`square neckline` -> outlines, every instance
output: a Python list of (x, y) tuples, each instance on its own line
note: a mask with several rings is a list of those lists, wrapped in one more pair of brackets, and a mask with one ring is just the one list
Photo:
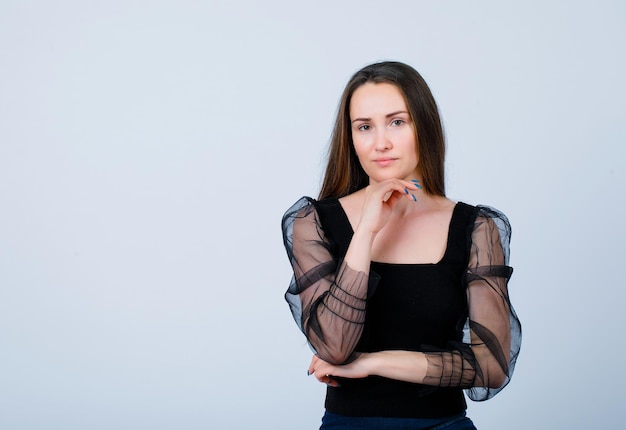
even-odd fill
[[(370, 260), (370, 263), (375, 265), (392, 267), (391, 266), (399, 267), (420, 266), (426, 267), (429, 266), (435, 266), (443, 264), (448, 257), (452, 235), (452, 226), (453, 222), (460, 212), (461, 202), (458, 201), (454, 203), (454, 207), (448, 225), (445, 249), (443, 255), (437, 262), (431, 263), (398, 263)], [(345, 211), (343, 206), (339, 200), (339, 198), (335, 198), (336, 203), (339, 207), (342, 218), (348, 229), (351, 237), (355, 234), (346, 212)]]

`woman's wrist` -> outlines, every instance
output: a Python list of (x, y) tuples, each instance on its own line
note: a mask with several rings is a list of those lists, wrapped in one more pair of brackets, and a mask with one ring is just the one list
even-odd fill
[(363, 361), (364, 368), (369, 376), (380, 376), (380, 353), (376, 352), (371, 353), (363, 353), (361, 357), (360, 357)]
[(366, 354), (363, 365), (369, 375), (378, 376), (415, 383), (422, 383), (426, 373), (427, 367), (427, 361), (425, 356), (422, 352), (390, 350)]
[(344, 260), (352, 269), (366, 273), (369, 273), (369, 271), (371, 260), (371, 250), (375, 236), (374, 234), (358, 228), (354, 233), (347, 251)]
[(353, 238), (355, 237), (362, 241), (368, 242), (373, 242), (377, 234), (377, 232), (373, 231), (373, 230), (366, 227), (361, 224), (358, 224), (354, 232)]

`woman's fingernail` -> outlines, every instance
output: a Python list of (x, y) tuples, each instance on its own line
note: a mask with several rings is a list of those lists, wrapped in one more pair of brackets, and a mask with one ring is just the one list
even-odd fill
[(308, 369), (307, 371), (307, 376), (310, 376), (311, 374)]
[(416, 202), (417, 200), (415, 195), (411, 194), (414, 201)]
[(407, 188), (406, 187), (404, 188), (405, 194), (409, 194), (409, 192)]

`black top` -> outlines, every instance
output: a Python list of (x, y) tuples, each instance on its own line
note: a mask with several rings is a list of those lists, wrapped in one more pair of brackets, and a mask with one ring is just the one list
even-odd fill
[[(294, 271), (294, 277), (286, 296), (296, 320), (316, 353), (324, 360), (338, 364), (350, 361), (355, 352), (372, 352), (384, 350), (405, 350), (426, 352), (428, 362), (427, 376), (422, 385), (378, 377), (355, 379), (342, 378), (340, 387), (327, 389), (326, 407), (330, 412), (350, 416), (437, 417), (459, 414), (466, 407), (462, 389), (467, 389), (471, 398), (481, 400), (491, 397), (509, 381), (518, 352), (521, 336), (520, 324), (508, 300), (507, 282), (513, 270), (507, 266), (510, 228), (505, 216), (492, 208), (456, 203), (450, 223), (446, 250), (441, 260), (435, 264), (396, 264), (372, 262), (369, 274), (355, 271), (342, 261), (354, 232), (337, 198), (319, 201), (304, 197), (286, 213), (283, 222), (285, 243)], [(488, 358), (477, 359), (473, 351), (486, 347)]]
[[(373, 262), (370, 270), (380, 277), (376, 290), (367, 302), (365, 322), (361, 338), (356, 347), (355, 352), (373, 352), (387, 350), (400, 350), (419, 351), (424, 349), (423, 345), (433, 345), (442, 349), (450, 339), (462, 340), (462, 330), (467, 314), (467, 300), (462, 280), (468, 257), (467, 229), (474, 217), (474, 207), (459, 202), (454, 209), (450, 223), (446, 249), (443, 257), (437, 264), (393, 264)], [(327, 387), (326, 407), (329, 412), (349, 416), (439, 417), (455, 415), (465, 410), (466, 406), (461, 388), (440, 388), (434, 390), (430, 387), (379, 377), (370, 377), (362, 379), (341, 378), (339, 388)], [(354, 232), (338, 200), (334, 199), (315, 203), (322, 226), (335, 247), (336, 255), (344, 257)]]

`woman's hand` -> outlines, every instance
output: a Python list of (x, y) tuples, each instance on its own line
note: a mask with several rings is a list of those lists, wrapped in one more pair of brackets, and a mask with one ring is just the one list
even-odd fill
[(354, 270), (369, 274), (372, 257), (371, 252), (376, 236), (389, 220), (394, 209), (403, 197), (412, 202), (416, 202), (415, 191), (422, 188), (418, 180), (407, 181), (400, 179), (391, 179), (371, 184), (364, 189), (363, 203), (360, 209), (360, 218), (356, 227), (349, 246), (344, 258), (345, 263)]
[(334, 377), (355, 378), (363, 378), (369, 376), (371, 370), (369, 365), (370, 357), (374, 354), (366, 353), (360, 353), (356, 359), (350, 363), (345, 365), (333, 365), (323, 360), (316, 355), (313, 356), (308, 370), (309, 375), (313, 375), (321, 382), (333, 387), (337, 387), (340, 385)]
[(416, 202), (416, 197), (412, 192), (422, 188), (417, 181), (407, 181), (399, 179), (391, 179), (368, 186), (365, 190), (365, 197), (358, 226), (358, 229), (365, 229), (369, 232), (375, 234), (379, 232), (385, 225), (389, 219), (394, 207), (403, 197)]

